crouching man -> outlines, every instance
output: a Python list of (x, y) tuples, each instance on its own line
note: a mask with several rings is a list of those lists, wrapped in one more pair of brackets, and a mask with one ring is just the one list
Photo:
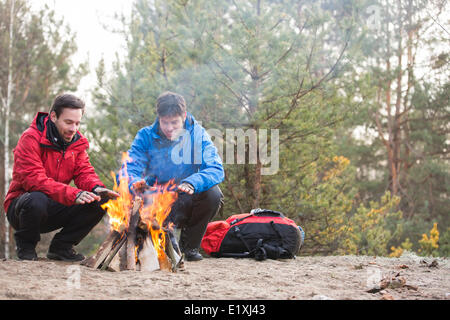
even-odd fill
[[(83, 101), (69, 93), (56, 97), (49, 114), (39, 112), (27, 130), (22, 134), (14, 151), (14, 162), (12, 180), (3, 205), (9, 222), (15, 230), (14, 236), (18, 258), (22, 260), (38, 260), (35, 248), (40, 238), (40, 234), (49, 232), (62, 228), (60, 232), (56, 233), (50, 244), (47, 255), (49, 259), (68, 261), (82, 261), (84, 257), (73, 249), (91, 230), (102, 218), (105, 212), (100, 206), (100, 202), (120, 195), (105, 188), (89, 161), (87, 150), (89, 146), (88, 140), (78, 131), (83, 114), (85, 105)], [(73, 179), (76, 187), (68, 185)]]
[(186, 110), (186, 104), (183, 97), (175, 93), (165, 92), (158, 97), (156, 105), (157, 117), (153, 124), (140, 130), (137, 134), (128, 153), (132, 161), (127, 164), (127, 171), (130, 181), (130, 188), (133, 192), (137, 192), (155, 184), (164, 184), (173, 179), (178, 186), (179, 195), (177, 200), (172, 207), (168, 220), (181, 229), (180, 242), (180, 249), (185, 255), (186, 261), (196, 261), (202, 259), (199, 248), (208, 223), (218, 211), (223, 201), (223, 194), (218, 186), (224, 179), (224, 172), (221, 160), (213, 143), (203, 127)]

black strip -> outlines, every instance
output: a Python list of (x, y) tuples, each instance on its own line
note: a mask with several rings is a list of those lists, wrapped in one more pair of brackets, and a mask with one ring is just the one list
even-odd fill
[(254, 249), (252, 250), (249, 246), (248, 244), (244, 239), (241, 233), (240, 234), (240, 229), (239, 227), (235, 227), (235, 232), (237, 237), (243, 242), (249, 253), (249, 254), (253, 252), (254, 250)]
[(54, 145), (49, 145), (40, 143), (41, 148), (42, 147), (51, 149), (59, 151), (63, 151), (63, 150)]
[(231, 226), (248, 218), (253, 216), (253, 214), (250, 214), (242, 218), (233, 220), (230, 224), (230, 226)]
[[(277, 228), (275, 223), (273, 222), (275, 221), (271, 221), (270, 224), (278, 236), (281, 243), (283, 244), (283, 238), (281, 234)], [(290, 250), (286, 248), (283, 245), (280, 247), (289, 253), (292, 258), (294, 255)]]

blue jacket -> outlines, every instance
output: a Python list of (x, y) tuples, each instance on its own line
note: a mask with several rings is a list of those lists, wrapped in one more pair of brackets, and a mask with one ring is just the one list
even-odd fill
[(142, 128), (137, 134), (128, 153), (132, 161), (127, 163), (127, 171), (129, 178), (129, 188), (135, 182), (144, 178), (148, 186), (152, 186), (156, 183), (163, 184), (173, 179), (176, 184), (186, 182), (191, 184), (194, 188), (196, 193), (203, 192), (220, 183), (224, 180), (224, 173), (222, 162), (210, 137), (206, 131), (195, 119), (189, 112), (186, 117), (184, 133), (175, 141), (169, 141), (159, 129), (159, 118), (150, 126)]

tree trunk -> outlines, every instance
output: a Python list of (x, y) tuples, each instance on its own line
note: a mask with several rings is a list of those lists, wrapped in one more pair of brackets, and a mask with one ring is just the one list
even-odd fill
[[(392, 129), (393, 138), (394, 162), (396, 173), (396, 178), (393, 182), (393, 189), (396, 191), (392, 193), (396, 195), (400, 192), (401, 184), (400, 185), (401, 165), (402, 160), (401, 157), (402, 138), (401, 125), (401, 117), (402, 95), (402, 88), (403, 70), (402, 66), (403, 62), (403, 40), (402, 35), (403, 27), (402, 16), (400, 13), (398, 16), (398, 23), (399, 29), (398, 33), (397, 64), (396, 73), (397, 71), (396, 80), (397, 80), (396, 87), (396, 93), (395, 112), (393, 118), (393, 131)], [(399, 14), (401, 11), (401, 1), (398, 2), (399, 8), (398, 6)]]
[[(0, 213), (0, 258), (5, 258), (5, 238), (6, 232), (5, 227), (6, 215), (1, 212)], [(0, 186), (4, 186), (4, 157), (0, 157)], [(4, 188), (0, 188), (0, 199), (4, 199)], [(0, 154), (4, 154), (4, 145), (0, 143)]]
[[(13, 31), (14, 25), (14, 9), (15, 1), (11, 0), (10, 15), (9, 38), (9, 48), (8, 71), (7, 90), (6, 97), (3, 99), (5, 119), (4, 144), (4, 196), (6, 197), (7, 192), (9, 188), (9, 173), (10, 169), (9, 158), (9, 134), (10, 112), (12, 99), (13, 83), (13, 43), (14, 35)], [(10, 227), (6, 218), (5, 221), (5, 258), (8, 259), (10, 255), (10, 240), (9, 242), (10, 234)]]
[(409, 179), (409, 170), (412, 165), (410, 161), (411, 152), (410, 135), (410, 130), (409, 113), (411, 109), (410, 92), (413, 86), (414, 76), (413, 67), (415, 59), (415, 54), (413, 54), (413, 36), (415, 31), (412, 27), (412, 1), (410, 0), (408, 4), (407, 14), (408, 18), (407, 33), (407, 41), (406, 45), (407, 53), (407, 87), (403, 98), (402, 124), (404, 155), (403, 154), (404, 161), (402, 167), (402, 185), (403, 193), (407, 195), (408, 199), (408, 203), (406, 208), (406, 217), (411, 218), (414, 210), (414, 201), (409, 196), (408, 187), (410, 182)]
[(254, 181), (253, 188), (254, 199), (253, 200), (253, 208), (258, 208), (260, 207), (261, 189), (261, 171), (262, 165), (260, 160), (258, 156), (258, 158), (257, 163), (255, 169)]

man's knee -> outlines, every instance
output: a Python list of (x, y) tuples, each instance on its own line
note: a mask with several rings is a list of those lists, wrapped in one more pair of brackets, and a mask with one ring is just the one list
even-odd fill
[(204, 192), (198, 204), (201, 207), (205, 208), (209, 208), (205, 211), (208, 212), (208, 219), (210, 220), (220, 212), (220, 210), (223, 206), (223, 201), (224, 197), (219, 187), (217, 185)]
[(223, 203), (223, 199), (224, 197), (219, 187), (219, 186), (216, 185), (203, 193), (203, 196), (201, 200), (206, 202), (209, 206), (214, 207), (218, 207)]
[(95, 221), (99, 222), (103, 217), (106, 212), (106, 209), (103, 209), (98, 201), (96, 201), (87, 204), (79, 205), (79, 209), (76, 211), (81, 213), (81, 215), (85, 214), (85, 218), (94, 220)]
[(30, 218), (43, 219), (47, 218), (47, 212), (48, 196), (41, 192), (29, 192), (31, 193), (26, 193), (20, 196), (15, 205), (15, 212), (17, 216), (26, 215)]

